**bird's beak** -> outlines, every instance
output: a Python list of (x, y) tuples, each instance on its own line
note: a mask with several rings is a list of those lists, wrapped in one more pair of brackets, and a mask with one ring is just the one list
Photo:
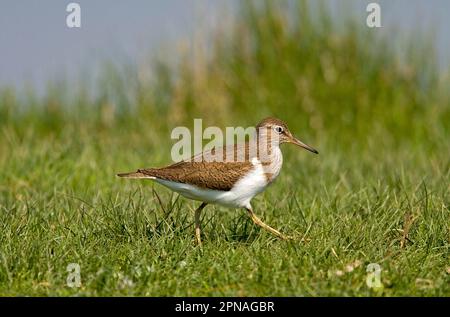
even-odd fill
[(302, 142), (294, 137), (291, 137), (290, 139), (290, 143), (292, 143), (307, 150), (316, 154), (320, 154), (319, 153), (317, 150), (310, 146)]

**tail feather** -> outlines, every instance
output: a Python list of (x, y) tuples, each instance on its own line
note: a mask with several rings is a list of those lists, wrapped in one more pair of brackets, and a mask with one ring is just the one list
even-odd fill
[(135, 171), (137, 172), (121, 173), (117, 174), (118, 177), (127, 178), (140, 179), (138, 178), (151, 179), (156, 179), (156, 177), (145, 174), (139, 171)]

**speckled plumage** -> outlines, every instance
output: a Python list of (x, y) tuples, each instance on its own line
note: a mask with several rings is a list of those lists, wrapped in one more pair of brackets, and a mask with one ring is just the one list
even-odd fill
[[(135, 172), (118, 174), (118, 176), (128, 178), (138, 178), (151, 179), (179, 193), (187, 198), (202, 201), (203, 203), (196, 212), (196, 231), (197, 239), (200, 244), (199, 214), (206, 204), (210, 203), (231, 207), (242, 207), (247, 209), (254, 222), (280, 237), (284, 237), (281, 233), (265, 224), (253, 214), (250, 202), (253, 197), (261, 192), (276, 179), (280, 172), (283, 161), (282, 155), (279, 145), (283, 143), (293, 143), (312, 152), (318, 152), (314, 149), (294, 138), (284, 122), (275, 118), (266, 118), (257, 125), (255, 138), (245, 143), (213, 149), (196, 155), (189, 160), (179, 162), (166, 167), (139, 169)], [(222, 151), (222, 160), (210, 160), (212, 154), (217, 154), (217, 151)]]

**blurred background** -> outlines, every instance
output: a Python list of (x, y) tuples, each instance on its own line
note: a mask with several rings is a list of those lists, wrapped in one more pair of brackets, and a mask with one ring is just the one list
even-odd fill
[[(81, 1), (81, 28), (67, 28), (66, 23), (68, 1), (3, 1), (0, 13), (0, 124), (29, 149), (36, 142), (35, 135), (55, 138), (63, 145), (76, 131), (80, 145), (84, 150), (95, 145), (95, 154), (104, 157), (103, 143), (111, 142), (117, 146), (126, 145), (136, 155), (151, 152), (156, 144), (165, 148), (157, 153), (168, 152), (170, 132), (177, 125), (193, 126), (193, 118), (204, 118), (204, 124), (222, 127), (229, 125), (252, 126), (268, 114), (285, 119), (297, 134), (306, 141), (335, 154), (352, 151), (372, 168), (390, 160), (404, 160), (398, 153), (402, 150), (411, 156), (413, 148), (432, 157), (448, 151), (449, 113), (449, 25), (447, 1), (380, 1), (382, 28), (369, 28), (366, 24), (368, 1), (164, 1)], [(116, 157), (109, 167), (111, 174), (123, 157)], [(154, 153), (156, 162), (167, 161), (168, 157)], [(91, 165), (95, 165), (99, 157), (88, 156)], [(28, 135), (35, 142), (22, 140)]]
[[(364, 160), (370, 166), (380, 166), (379, 162), (402, 157), (394, 154), (403, 150), (411, 155), (413, 149), (437, 156), (448, 151), (449, 93), (449, 15), (450, 4), (446, 1), (380, 1), (382, 28), (369, 28), (366, 24), (368, 1), (165, 1), (78, 1), (81, 7), (81, 28), (67, 28), (66, 21), (68, 1), (3, 1), (0, 13), (0, 124), (20, 140), (40, 134), (57, 139), (62, 144), (76, 132), (83, 147), (96, 144), (96, 153), (103, 157), (103, 145), (109, 141), (121, 146), (129, 144), (133, 153), (148, 152), (163, 139), (167, 148), (171, 129), (178, 125), (193, 125), (193, 118), (204, 118), (204, 125), (255, 125), (263, 116), (274, 115), (286, 120), (305, 141), (314, 140), (331, 153), (351, 150), (361, 156), (370, 153)], [(83, 133), (97, 138), (83, 140)], [(91, 165), (98, 161), (90, 156)]]
[[(158, 55), (163, 50), (173, 58), (177, 58), (180, 45), (192, 47), (197, 39), (207, 41), (217, 28), (222, 28), (237, 16), (241, 8), (238, 0), (192, 0), (150, 1), (134, 0), (130, 3), (114, 0), (77, 1), (82, 9), (82, 29), (70, 29), (65, 26), (66, 6), (70, 1), (47, 0), (43, 1), (33, 0), (3, 0), (1, 4), (0, 17), (0, 33), (2, 57), (0, 61), (0, 87), (11, 86), (20, 89), (33, 87), (39, 94), (44, 93), (49, 81), (61, 79), (73, 80), (83, 75), (94, 76), (93, 68), (98, 70), (100, 64), (106, 60), (119, 63), (128, 62), (137, 63), (144, 62), (150, 56)], [(417, 0), (409, 1), (405, 0), (385, 1), (376, 1), (381, 5), (383, 26), (377, 33), (390, 34), (393, 41), (401, 40), (403, 36), (421, 33), (425, 30), (430, 31), (435, 38), (439, 62), (442, 67), (449, 67), (450, 40), (447, 33), (450, 28), (450, 22), (447, 17), (450, 10), (450, 4), (444, 0), (423, 1)], [(324, 0), (323, 4), (337, 20), (344, 15), (352, 16), (362, 24), (365, 20), (367, 4), (372, 1), (348, 0)]]

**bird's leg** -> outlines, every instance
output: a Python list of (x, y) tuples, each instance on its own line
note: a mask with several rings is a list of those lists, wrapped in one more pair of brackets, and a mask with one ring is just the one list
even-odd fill
[(245, 207), (254, 223), (258, 225), (268, 231), (280, 238), (284, 240), (287, 240), (288, 238), (277, 230), (264, 223), (264, 222), (255, 215), (251, 207)]
[(202, 209), (208, 204), (204, 202), (195, 210), (195, 237), (196, 235), (197, 242), (200, 246), (202, 245), (200, 233), (200, 217)]

